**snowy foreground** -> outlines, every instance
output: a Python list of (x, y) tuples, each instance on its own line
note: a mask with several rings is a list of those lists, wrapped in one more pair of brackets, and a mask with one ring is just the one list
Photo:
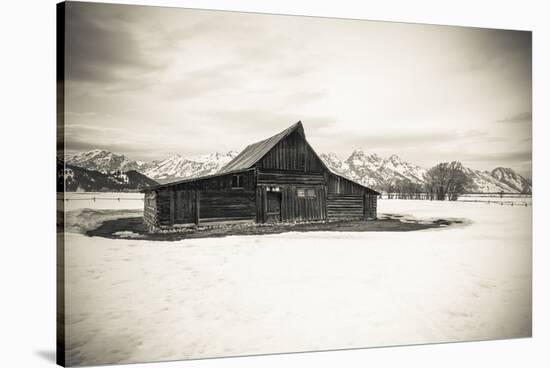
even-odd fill
[[(465, 218), (473, 221), (470, 225), (410, 232), (374, 232), (356, 233), (324, 232), (232, 237), (164, 242), (94, 238), (74, 233), (66, 233), (66, 317), (67, 361), (68, 365), (121, 363), (379, 346), (524, 337), (531, 336), (531, 207), (499, 206), (493, 204), (390, 200), (380, 200), (379, 213), (414, 215), (418, 218)], [(116, 201), (113, 207), (124, 208), (124, 201)], [(135, 206), (134, 200), (125, 205)]]

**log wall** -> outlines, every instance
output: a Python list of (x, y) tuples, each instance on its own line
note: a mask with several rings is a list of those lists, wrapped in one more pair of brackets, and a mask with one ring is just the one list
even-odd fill
[(327, 199), (327, 212), (329, 220), (360, 219), (364, 218), (364, 196), (355, 194), (330, 194), (329, 192)]
[(148, 213), (145, 218), (147, 223), (153, 226), (160, 226), (164, 227), (168, 226), (186, 224), (198, 224), (202, 221), (224, 221), (247, 220), (254, 220), (256, 216), (255, 191), (233, 190), (204, 191), (194, 190), (177, 190), (173, 188), (170, 190), (163, 190), (158, 193), (157, 199), (158, 207), (156, 211), (156, 223)]
[(201, 193), (200, 200), (200, 218), (211, 221), (250, 220), (254, 220), (256, 216), (255, 195), (255, 191), (206, 191)]

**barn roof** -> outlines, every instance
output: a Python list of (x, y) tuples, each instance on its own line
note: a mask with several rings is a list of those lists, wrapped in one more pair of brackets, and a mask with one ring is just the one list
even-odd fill
[(304, 137), (304, 130), (301, 121), (298, 122), (281, 132), (273, 136), (258, 142), (249, 145), (233, 159), (218, 171), (218, 174), (221, 174), (233, 171), (247, 169), (251, 167), (255, 164), (282, 140), (297, 130)]

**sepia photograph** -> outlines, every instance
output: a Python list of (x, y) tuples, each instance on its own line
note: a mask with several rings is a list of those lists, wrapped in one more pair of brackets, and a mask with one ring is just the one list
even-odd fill
[(64, 366), (106, 365), (442, 343), (527, 338), (532, 336), (532, 214), (533, 210), (532, 127), (532, 31), (168, 7), (67, 1), (57, 4), (57, 150), (56, 161), (57, 267), (57, 363)]

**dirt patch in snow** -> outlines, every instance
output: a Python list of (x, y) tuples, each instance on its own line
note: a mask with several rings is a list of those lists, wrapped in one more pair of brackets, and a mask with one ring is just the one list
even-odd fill
[[(81, 232), (89, 236), (96, 236), (114, 239), (131, 239), (170, 241), (189, 239), (222, 237), (234, 235), (242, 236), (247, 235), (279, 234), (289, 232), (316, 232), (323, 231), (346, 232), (402, 232), (444, 228), (469, 224), (465, 219), (416, 219), (411, 216), (381, 214), (377, 220), (365, 221), (354, 220), (350, 221), (329, 222), (291, 223), (265, 224), (251, 224), (219, 225), (214, 226), (204, 225), (181, 228), (162, 230), (155, 232), (149, 232), (140, 213), (136, 211), (135, 215), (131, 217), (123, 216), (120, 212), (116, 214), (108, 214), (103, 211), (93, 211), (95, 216), (91, 214), (81, 214), (77, 217), (86, 218), (95, 217), (93, 229), (80, 228)], [(124, 211), (127, 216), (129, 211)], [(118, 219), (113, 217), (118, 215)]]

